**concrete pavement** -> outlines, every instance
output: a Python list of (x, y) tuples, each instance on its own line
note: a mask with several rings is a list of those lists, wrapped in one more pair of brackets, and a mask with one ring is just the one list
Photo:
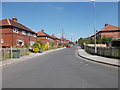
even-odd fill
[(89, 54), (84, 50), (79, 47), (78, 48), (78, 55), (86, 59), (100, 63), (111, 65), (115, 66), (119, 66), (120, 67), (119, 61), (120, 61), (119, 59), (109, 58), (96, 55), (93, 55)]
[(32, 58), (29, 60), (25, 60), (21, 62), (13, 64), (3, 67), (2, 76), (3, 76), (2, 80), (3, 84), (3, 88), (118, 88), (118, 69), (113, 67), (99, 64), (92, 63), (87, 61), (82, 58), (77, 58), (75, 54), (76, 48), (74, 45), (73, 47), (60, 50), (52, 52), (47, 54)]

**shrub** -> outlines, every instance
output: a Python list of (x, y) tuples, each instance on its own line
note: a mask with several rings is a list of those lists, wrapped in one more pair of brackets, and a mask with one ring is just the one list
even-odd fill
[(43, 48), (44, 50), (48, 50), (50, 47), (50, 45), (46, 44), (45, 44)]
[(60, 46), (62, 46), (62, 43), (57, 44)]
[(32, 46), (32, 50), (35, 52), (39, 52), (40, 51), (39, 48), (41, 47), (40, 43), (36, 43)]

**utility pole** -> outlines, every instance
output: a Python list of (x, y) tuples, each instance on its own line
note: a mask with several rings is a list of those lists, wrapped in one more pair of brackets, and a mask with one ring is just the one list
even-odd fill
[(62, 37), (64, 37), (64, 33), (62, 28)]
[(71, 37), (71, 41), (72, 43), (72, 39)]
[(63, 41), (62, 45), (64, 46), (64, 32), (62, 28), (62, 35)]
[(95, 11), (96, 5), (95, 4), (95, 0), (90, 0), (90, 2), (93, 2), (93, 18), (94, 30), (94, 36), (95, 48), (95, 53), (97, 53), (97, 52), (96, 39), (96, 24)]

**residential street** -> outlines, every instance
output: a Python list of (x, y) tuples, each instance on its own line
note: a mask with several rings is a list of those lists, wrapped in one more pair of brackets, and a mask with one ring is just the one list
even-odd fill
[(3, 88), (118, 88), (118, 70), (116, 67), (99, 64), (93, 62), (87, 61), (85, 59), (78, 57), (75, 53), (77, 48), (75, 47), (77, 46), (74, 46), (70, 48), (67, 48), (57, 51), (52, 52), (47, 54), (32, 58), (29, 60), (22, 61), (18, 63), (13, 64), (3, 67), (3, 76), (2, 74), (3, 80)]

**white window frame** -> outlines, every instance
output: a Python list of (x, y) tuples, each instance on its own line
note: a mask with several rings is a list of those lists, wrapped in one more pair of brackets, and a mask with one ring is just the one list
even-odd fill
[(16, 33), (20, 32), (19, 31), (18, 28), (13, 28), (13, 32)]
[(35, 42), (34, 41), (30, 41), (30, 46), (32, 46)]
[(32, 36), (32, 33), (30, 32), (28, 32), (28, 36)]
[(49, 42), (47, 42), (45, 43), (49, 45)]
[(26, 31), (24, 29), (22, 32), (22, 35), (26, 35)]
[(37, 37), (37, 35), (35, 34), (32, 36)]
[(5, 43), (4, 42), (4, 39), (1, 39), (1, 44)]
[(24, 40), (21, 40), (17, 39), (17, 46), (19, 46), (21, 45), (18, 43), (22, 42), (22, 45), (21, 46), (24, 46)]

